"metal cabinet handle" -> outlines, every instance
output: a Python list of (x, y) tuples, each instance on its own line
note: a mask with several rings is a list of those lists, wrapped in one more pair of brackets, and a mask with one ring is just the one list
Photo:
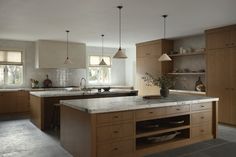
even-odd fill
[(201, 105), (202, 108), (206, 106), (202, 105)]
[(150, 110), (149, 114), (153, 114), (152, 110), (151, 112)]
[(175, 109), (178, 111), (180, 111), (180, 108)]
[(112, 118), (119, 118), (119, 116), (115, 116)]
[(117, 134), (118, 133), (120, 132), (118, 131), (113, 131), (113, 133)]
[(117, 151), (119, 149), (116, 147), (112, 149), (114, 150), (112, 151)]
[(201, 119), (204, 119), (204, 116), (202, 116)]
[(205, 131), (203, 129), (199, 131), (203, 133)]

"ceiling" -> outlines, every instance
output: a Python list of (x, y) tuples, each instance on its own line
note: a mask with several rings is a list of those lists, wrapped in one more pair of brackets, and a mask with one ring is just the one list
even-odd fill
[(125, 6), (122, 10), (122, 41), (123, 47), (135, 46), (135, 43), (162, 38), (163, 36), (163, 23), (162, 14), (168, 14), (167, 23), (167, 38), (175, 38), (203, 33), (205, 29), (227, 25), (236, 24), (236, 0), (0, 0), (0, 39), (34, 40), (42, 39), (59, 40), (65, 40), (66, 36), (65, 29), (71, 30), (69, 37), (70, 41), (83, 42), (88, 45), (101, 46), (101, 33), (105, 34), (104, 41), (104, 45), (108, 47), (118, 47), (118, 10), (116, 6), (121, 4)]

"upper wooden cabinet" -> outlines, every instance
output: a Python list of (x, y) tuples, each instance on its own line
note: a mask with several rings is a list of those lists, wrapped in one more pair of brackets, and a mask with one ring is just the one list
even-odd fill
[(161, 74), (165, 74), (172, 71), (172, 63), (170, 62), (159, 62), (158, 60), (160, 56), (161, 56), (163, 52), (167, 53), (173, 50), (173, 41), (171, 40), (166, 40), (160, 39), (162, 40), (158, 40), (140, 43), (136, 44), (136, 84), (137, 88), (139, 91), (139, 95), (156, 94), (158, 94), (159, 90), (157, 87), (153, 86), (147, 86), (145, 82), (144, 82), (142, 78), (145, 74), (147, 72), (151, 74), (155, 77), (161, 76), (159, 75)]
[(206, 31), (206, 48), (209, 49), (218, 49), (223, 48), (232, 47), (236, 46), (236, 25), (232, 25), (234, 26), (229, 26), (220, 28), (212, 29)]
[(66, 45), (67, 47), (66, 42), (58, 41), (40, 40), (36, 42), (36, 68), (70, 68), (81, 69), (86, 68), (86, 45), (82, 43), (74, 43), (70, 42), (69, 45), (69, 58), (71, 59), (72, 63), (73, 64), (64, 64), (66, 57), (67, 52)]

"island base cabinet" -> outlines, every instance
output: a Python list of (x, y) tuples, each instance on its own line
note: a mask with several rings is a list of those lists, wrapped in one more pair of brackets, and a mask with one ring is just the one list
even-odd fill
[(142, 157), (159, 152), (188, 145), (206, 140), (212, 139), (217, 137), (218, 109), (218, 102), (210, 102), (208, 103), (203, 103), (187, 104), (162, 107), (156, 107), (145, 109), (139, 109), (127, 111), (120, 111), (104, 113), (90, 113), (76, 109), (63, 105), (61, 107), (61, 138), (60, 138), (62, 146), (71, 153), (74, 157)]
[(125, 140), (123, 141), (112, 143), (110, 143), (98, 145), (97, 150), (97, 157), (122, 157), (120, 156), (125, 157), (132, 157), (133, 151), (134, 153), (133, 140)]
[(206, 124), (198, 125), (200, 126), (195, 126), (191, 128), (191, 138), (195, 138), (200, 137), (207, 135), (212, 135), (212, 131), (211, 124), (207, 123)]

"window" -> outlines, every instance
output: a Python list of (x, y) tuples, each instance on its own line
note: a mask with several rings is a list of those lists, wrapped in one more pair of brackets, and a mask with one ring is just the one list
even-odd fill
[(103, 56), (103, 58), (107, 65), (105, 66), (99, 66), (99, 64), (102, 58), (101, 56), (89, 56), (89, 63), (88, 72), (89, 70), (88, 76), (88, 80), (89, 84), (109, 84), (111, 81), (111, 58), (107, 56)]
[(23, 82), (23, 67), (22, 56), (22, 52), (16, 51), (0, 51), (0, 86), (17, 86), (22, 84)]

